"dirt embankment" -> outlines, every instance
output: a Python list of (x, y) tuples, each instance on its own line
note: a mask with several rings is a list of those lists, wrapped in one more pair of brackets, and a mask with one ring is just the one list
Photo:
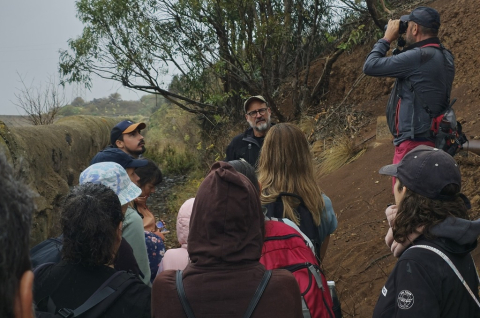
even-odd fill
[(4, 153), (9, 161), (15, 166), (28, 184), (38, 195), (35, 199), (37, 210), (33, 218), (33, 222), (31, 244), (33, 245), (47, 238), (58, 234), (59, 216), (59, 207), (62, 196), (69, 192), (69, 187), (78, 184), (78, 178), (81, 171), (87, 167), (91, 158), (100, 150), (108, 144), (111, 129), (118, 120), (114, 119), (88, 116), (73, 116), (58, 120), (55, 124), (44, 126), (8, 126), (0, 120), (0, 151)]

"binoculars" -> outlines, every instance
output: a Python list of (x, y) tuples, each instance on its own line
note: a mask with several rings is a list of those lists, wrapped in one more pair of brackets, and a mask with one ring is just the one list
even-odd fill
[[(400, 20), (399, 27), (399, 34), (404, 34), (406, 31), (408, 27), (408, 21), (404, 21)], [(385, 25), (384, 30), (385, 32), (387, 29), (388, 25), (389, 24)]]

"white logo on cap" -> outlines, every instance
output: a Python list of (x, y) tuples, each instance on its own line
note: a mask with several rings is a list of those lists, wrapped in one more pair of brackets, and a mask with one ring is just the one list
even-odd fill
[(385, 286), (383, 286), (382, 291), (383, 296), (387, 297), (386, 296), (388, 291)]
[(407, 290), (402, 290), (398, 295), (397, 299), (398, 307), (401, 309), (409, 309), (413, 306), (414, 302), (414, 294)]

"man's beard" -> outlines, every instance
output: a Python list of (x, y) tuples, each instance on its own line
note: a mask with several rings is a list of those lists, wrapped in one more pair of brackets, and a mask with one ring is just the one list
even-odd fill
[(145, 152), (146, 150), (145, 145), (144, 147), (143, 145), (141, 150), (133, 150), (133, 151), (129, 149), (127, 149), (128, 153), (133, 156), (136, 157), (137, 157)]
[(261, 132), (268, 130), (270, 126), (270, 119), (265, 119), (265, 122), (261, 123), (260, 125), (256, 125), (256, 122), (255, 124), (249, 121), (249, 125), (255, 130)]

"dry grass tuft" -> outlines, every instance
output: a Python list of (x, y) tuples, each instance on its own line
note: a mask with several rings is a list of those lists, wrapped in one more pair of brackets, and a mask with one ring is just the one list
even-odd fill
[(320, 176), (325, 175), (337, 170), (343, 166), (355, 160), (361, 156), (367, 149), (362, 145), (360, 146), (356, 146), (354, 140), (347, 136), (343, 136), (334, 141), (334, 146), (324, 150), (318, 157), (319, 161), (319, 172)]

